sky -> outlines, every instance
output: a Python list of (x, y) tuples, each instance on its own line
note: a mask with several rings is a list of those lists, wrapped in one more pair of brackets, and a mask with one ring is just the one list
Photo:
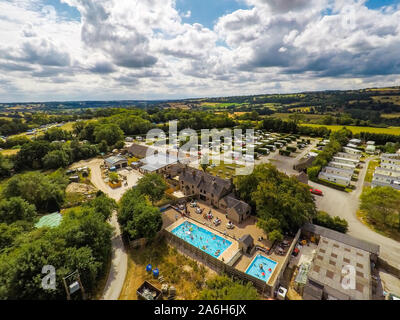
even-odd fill
[(0, 0), (0, 102), (20, 102), (80, 100), (172, 99), (342, 89), (351, 89), (400, 85), (400, 0), (133, 0)]

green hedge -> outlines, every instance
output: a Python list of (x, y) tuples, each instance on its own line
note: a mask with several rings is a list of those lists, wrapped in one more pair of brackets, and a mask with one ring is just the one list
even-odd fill
[(287, 150), (281, 150), (280, 149), (279, 154), (285, 156), (290, 156), (291, 154), (291, 152)]
[(318, 183), (322, 185), (330, 187), (340, 191), (346, 192), (347, 187), (336, 184), (335, 183), (324, 180), (322, 180), (318, 178), (314, 179), (309, 179), (312, 181), (316, 183)]

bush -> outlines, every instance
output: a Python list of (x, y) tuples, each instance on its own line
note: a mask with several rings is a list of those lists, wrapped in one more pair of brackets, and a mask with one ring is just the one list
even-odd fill
[(325, 212), (321, 211), (319, 211), (313, 221), (314, 224), (322, 226), (342, 233), (346, 233), (348, 230), (348, 223), (345, 219), (341, 219), (341, 218), (337, 216), (333, 217), (329, 216), (330, 215)]

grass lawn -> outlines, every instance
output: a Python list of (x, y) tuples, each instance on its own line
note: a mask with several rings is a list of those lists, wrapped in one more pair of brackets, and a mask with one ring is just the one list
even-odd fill
[(363, 211), (359, 210), (357, 212), (357, 216), (360, 220), (363, 223), (372, 230), (386, 237), (388, 237), (397, 241), (400, 241), (400, 231), (392, 228), (387, 227), (386, 225), (375, 223), (368, 218), (366, 214)]
[(327, 125), (307, 124), (301, 124), (302, 126), (317, 127), (325, 127), (333, 131), (338, 131), (345, 127), (353, 132), (353, 134), (364, 132), (383, 134), (385, 134), (400, 135), (400, 127), (377, 128), (373, 127), (362, 127), (354, 126), (332, 125)]
[(377, 159), (375, 160), (371, 160), (369, 163), (367, 171), (365, 178), (365, 182), (367, 182), (371, 183), (373, 178), (373, 175), (377, 166), (379, 165), (379, 160)]
[(170, 246), (163, 240), (154, 242), (141, 249), (129, 250), (128, 255), (128, 270), (124, 285), (119, 300), (138, 300), (136, 292), (145, 279), (161, 290), (161, 285), (157, 280), (153, 278), (153, 275), (146, 272), (146, 265), (151, 264), (155, 268), (159, 269), (160, 273), (169, 285), (173, 285), (177, 290), (177, 299), (190, 300), (194, 300), (199, 299), (199, 295), (206, 281), (215, 275), (215, 273), (193, 260), (186, 257)]
[[(222, 178), (224, 179), (228, 179), (234, 176), (235, 176), (236, 167), (237, 168), (242, 168), (246, 167), (244, 165), (240, 165), (233, 163), (226, 163), (222, 161), (221, 160), (220, 164), (213, 168), (212, 169), (210, 165), (207, 169), (207, 172), (215, 176), (218, 175)], [(199, 167), (201, 171), (202, 169), (203, 168)]]

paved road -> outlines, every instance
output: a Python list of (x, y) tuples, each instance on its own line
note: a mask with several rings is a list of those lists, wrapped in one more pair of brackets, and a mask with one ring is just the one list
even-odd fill
[[(118, 300), (124, 283), (127, 272), (128, 259), (126, 251), (122, 240), (121, 233), (117, 219), (117, 212), (114, 211), (109, 222), (114, 229), (112, 241), (112, 260), (107, 282), (103, 291), (102, 300)], [(80, 162), (72, 166), (75, 168), (85, 166), (91, 169), (91, 181), (95, 187), (102, 191), (118, 202), (122, 196), (123, 192), (110, 188), (104, 181), (101, 176), (101, 171), (100, 166), (104, 161), (101, 159), (91, 159), (93, 160)]]
[(369, 228), (358, 219), (356, 214), (359, 208), (359, 198), (362, 192), (362, 188), (369, 162), (373, 159), (368, 159), (360, 171), (359, 179), (356, 185), (356, 190), (350, 193), (346, 193), (312, 182), (308, 184), (323, 191), (325, 196), (321, 197), (316, 197), (317, 208), (328, 213), (333, 216), (338, 216), (347, 220), (349, 224), (349, 229), (348, 234), (363, 240), (380, 245), (380, 257), (395, 267), (400, 269), (400, 243), (394, 240), (381, 235), (375, 232)]

